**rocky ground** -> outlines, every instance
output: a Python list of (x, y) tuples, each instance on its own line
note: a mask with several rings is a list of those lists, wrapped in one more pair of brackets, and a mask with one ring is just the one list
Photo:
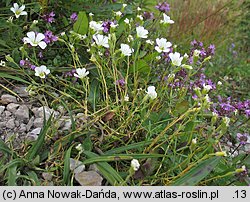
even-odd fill
[(57, 120), (58, 118), (58, 128), (59, 132), (62, 131), (66, 131), (71, 128), (71, 124), (70, 117), (66, 115), (64, 111), (56, 111), (46, 106), (42, 106), (36, 101), (31, 101), (27, 92), (25, 86), (18, 86), (13, 89), (17, 96), (10, 94), (2, 93), (0, 100), (0, 134), (2, 139), (6, 141), (10, 138), (15, 138), (17, 144), (23, 141), (31, 141), (36, 140), (40, 131), (43, 126), (44, 114), (45, 109), (45, 114), (47, 120), (52, 113)]
[[(46, 120), (53, 114), (54, 124), (57, 124), (58, 133), (63, 133), (71, 130), (71, 126), (72, 126), (70, 118), (62, 107), (57, 111), (52, 109), (47, 106), (43, 106), (36, 100), (30, 97), (26, 90), (26, 86), (16, 86), (10, 90), (16, 94), (3, 92), (5, 91), (0, 91), (0, 136), (2, 140), (15, 149), (19, 148), (23, 143), (35, 141), (38, 137), (41, 130), (44, 124), (44, 113)], [(85, 165), (83, 165), (81, 161), (77, 161), (72, 158), (70, 160), (70, 168), (74, 174), (75, 179), (79, 184), (84, 185), (101, 185), (103, 179), (102, 177), (96, 168), (95, 165), (91, 165), (88, 169), (85, 169)], [(42, 177), (41, 181), (47, 181), (49, 185), (53, 185), (52, 173), (42, 173)], [(72, 115), (77, 119), (84, 119), (84, 114), (82, 113)]]

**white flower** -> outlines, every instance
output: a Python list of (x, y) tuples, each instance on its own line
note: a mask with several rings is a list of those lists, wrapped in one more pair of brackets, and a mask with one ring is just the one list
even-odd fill
[(104, 29), (102, 25), (102, 23), (94, 21), (90, 21), (89, 24), (90, 29), (91, 29), (97, 32), (102, 31)]
[(131, 23), (130, 22), (128, 18), (127, 18), (123, 21), (127, 24)]
[(151, 45), (155, 44), (153, 43), (155, 42), (149, 39), (145, 41), (147, 42), (145, 43), (147, 43)]
[(33, 20), (33, 22), (32, 22), (34, 25), (38, 23), (38, 20)]
[(184, 58), (180, 56), (180, 53), (176, 52), (174, 53), (170, 53), (169, 56), (171, 60), (173, 65), (177, 66), (181, 66), (181, 63), (183, 59)]
[(97, 46), (102, 46), (106, 48), (109, 48), (108, 39), (108, 37), (103, 35), (97, 34), (98, 35), (94, 35), (93, 38), (94, 39)]
[(114, 22), (111, 22), (110, 26), (111, 28), (115, 28), (119, 26), (119, 24), (115, 24)]
[(212, 116), (217, 118), (218, 116), (218, 114), (214, 112), (212, 112)]
[(25, 44), (29, 43), (32, 46), (38, 46), (43, 49), (45, 49), (47, 45), (43, 40), (45, 37), (45, 35), (41, 33), (37, 33), (37, 35), (33, 30), (32, 32), (28, 32), (27, 35), (27, 37), (24, 37), (23, 40)]
[(127, 56), (131, 56), (131, 55), (134, 51), (134, 49), (132, 48), (130, 48), (130, 46), (126, 44), (123, 44), (122, 42), (121, 46), (120, 51), (121, 49), (122, 55)]
[(13, 16), (11, 16), (11, 18), (10, 16), (6, 22), (12, 23), (13, 19)]
[(194, 50), (193, 56), (198, 57), (199, 57), (200, 53), (201, 53), (201, 51), (196, 49), (197, 50)]
[(155, 99), (157, 96), (157, 92), (155, 91), (155, 87), (154, 86), (150, 86), (148, 87), (146, 92), (148, 96), (152, 99)]
[(156, 56), (156, 60), (160, 60), (161, 58), (161, 56)]
[(159, 39), (158, 37), (156, 40), (156, 42), (157, 46), (155, 46), (155, 50), (160, 53), (163, 52), (168, 52), (170, 51), (170, 47), (173, 45), (169, 42), (167, 42), (167, 39), (163, 38)]
[(160, 21), (160, 23), (167, 24), (173, 24), (174, 22), (175, 21), (171, 20), (169, 16), (164, 13), (163, 14), (163, 20)]
[(27, 13), (28, 12), (24, 11), (25, 7), (25, 5), (22, 5), (20, 8), (19, 5), (16, 3), (14, 3), (13, 7), (10, 8), (11, 11), (15, 14), (16, 18), (19, 18), (20, 15), (27, 15)]
[(74, 73), (74, 76), (78, 78), (82, 79), (88, 75), (89, 73), (89, 71), (85, 71), (87, 70), (85, 68), (81, 69), (82, 68), (77, 68), (76, 71), (76, 73)]
[(197, 138), (193, 138), (195, 139), (192, 139), (192, 144), (196, 144), (197, 142)]
[(222, 85), (222, 83), (223, 82), (219, 81), (218, 80), (217, 85)]
[(143, 20), (143, 16), (141, 15), (137, 15), (137, 19), (138, 17), (142, 22)]
[(230, 118), (226, 117), (225, 118), (224, 116), (223, 121), (226, 125), (228, 127), (230, 122)]
[(218, 156), (222, 156), (226, 157), (227, 155), (226, 151), (222, 151), (220, 152), (216, 152), (215, 155)]
[(137, 161), (139, 160), (133, 159), (131, 162), (131, 166), (135, 172), (136, 171), (139, 170), (140, 166), (139, 162)]
[(94, 16), (94, 14), (93, 13), (89, 13), (89, 16)]
[(124, 98), (124, 101), (128, 102), (129, 100), (129, 96), (127, 94)]
[(209, 91), (213, 88), (211, 87), (213, 86), (204, 84), (203, 85), (204, 90), (208, 92)]
[(123, 4), (123, 8), (127, 7), (127, 4)]
[(41, 78), (45, 78), (46, 76), (46, 74), (47, 76), (50, 72), (49, 68), (48, 70), (46, 66), (42, 65), (40, 67), (36, 67), (35, 70), (35, 76), (37, 76)]
[(148, 36), (147, 37), (148, 33), (148, 29), (147, 31), (144, 27), (141, 26), (137, 26), (139, 27), (136, 27), (137, 37), (142, 38), (147, 38)]
[(188, 58), (189, 57), (187, 53), (185, 53), (184, 56), (184, 58)]
[(130, 42), (134, 40), (134, 39), (132, 35), (129, 35), (127, 39), (129, 43)]
[(141, 11), (142, 9), (139, 7), (137, 7), (137, 11)]
[(120, 11), (116, 12), (115, 11), (115, 15), (120, 17), (122, 14), (122, 12)]
[(5, 67), (6, 65), (5, 61), (2, 61), (1, 59), (0, 66), (1, 66)]

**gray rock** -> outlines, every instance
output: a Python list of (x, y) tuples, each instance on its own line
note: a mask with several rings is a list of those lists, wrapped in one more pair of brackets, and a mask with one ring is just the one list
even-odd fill
[(15, 125), (17, 128), (20, 124), (21, 123), (17, 120), (15, 120)]
[(27, 123), (29, 119), (29, 108), (25, 105), (21, 105), (15, 113), (16, 118), (23, 121), (25, 123)]
[(19, 128), (18, 131), (21, 133), (26, 132), (26, 125), (22, 123)]
[(73, 173), (79, 173), (84, 171), (85, 169), (85, 165), (81, 163), (83, 162), (76, 160), (72, 158), (70, 158), (70, 170), (73, 171), (75, 172)]
[(44, 172), (43, 171), (42, 176), (46, 181), (51, 181), (53, 176), (51, 173), (48, 173)]
[(32, 132), (27, 133), (27, 139), (30, 141), (36, 141), (41, 130), (41, 128), (36, 128), (31, 131)]
[(61, 119), (63, 122), (64, 123), (62, 128), (60, 129), (63, 131), (70, 130), (72, 126), (71, 120), (70, 117), (66, 116), (63, 116)]
[(6, 123), (6, 128), (13, 129), (15, 128), (15, 120), (16, 119), (13, 118), (9, 119)]
[(45, 106), (43, 107), (38, 108), (36, 112), (35, 111), (35, 116), (41, 118), (43, 118), (44, 116), (44, 110), (45, 112), (45, 116), (46, 120), (48, 120), (51, 115), (54, 111), (55, 110), (48, 108), (50, 107)]
[(12, 113), (15, 113), (17, 109), (20, 105), (15, 103), (11, 103), (7, 105), (7, 110)]
[(83, 186), (101, 186), (102, 181), (103, 179), (97, 172), (93, 171), (83, 171), (85, 172), (77, 173), (75, 174), (75, 178), (79, 183), (80, 184)]
[(43, 118), (36, 118), (34, 121), (33, 125), (36, 129), (38, 127), (42, 128), (43, 126)]
[(27, 87), (23, 86), (17, 86), (12, 90), (19, 95), (21, 97), (28, 97), (29, 95), (27, 91), (26, 90)]
[(10, 117), (11, 116), (11, 112), (7, 111), (5, 111), (4, 114), (6, 118)]
[(28, 122), (26, 126), (27, 131), (29, 131), (33, 125), (35, 117), (33, 115)]
[(1, 101), (3, 104), (16, 103), (17, 101), (16, 97), (9, 94), (5, 94), (1, 96)]
[(0, 106), (0, 116), (2, 114), (5, 109), (5, 106)]
[(6, 121), (2, 121), (4, 122), (0, 122), (0, 129), (2, 129), (6, 127)]

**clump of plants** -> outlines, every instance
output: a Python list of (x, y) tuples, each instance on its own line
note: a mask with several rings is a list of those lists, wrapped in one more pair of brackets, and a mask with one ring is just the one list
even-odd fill
[[(205, 45), (198, 41), (193, 40), (189, 52), (184, 52), (175, 44), (168, 40), (167, 33), (175, 22), (171, 17), (171, 6), (165, 2), (157, 4), (154, 15), (143, 8), (133, 5), (131, 14), (127, 4), (115, 4), (119, 9), (112, 11), (112, 16), (107, 19), (95, 18), (96, 14), (83, 11), (72, 13), (67, 19), (67, 28), (62, 30), (52, 24), (60, 20), (52, 10), (35, 12), (31, 22), (26, 20), (32, 9), (33, 3), (28, 8), (16, 3), (10, 9), (14, 18), (7, 22), (14, 26), (25, 27), (19, 39), (20, 47), (11, 55), (6, 55), (5, 69), (18, 72), (18, 76), (12, 78), (17, 82), (24, 81), (29, 84), (27, 89), (31, 97), (42, 97), (41, 102), (48, 104), (55, 109), (62, 106), (71, 117), (72, 128), (59, 136), (56, 129), (56, 120), (52, 115), (48, 120), (44, 119), (45, 124), (36, 142), (23, 143), (22, 150), (12, 150), (7, 143), (0, 141), (0, 149), (4, 156), (1, 160), (0, 173), (3, 177), (2, 184), (46, 184), (41, 178), (41, 173), (46, 172), (52, 174), (53, 185), (73, 185), (78, 183), (74, 180), (74, 172), (70, 170), (70, 158), (81, 161), (87, 168), (94, 164), (104, 179), (103, 185), (249, 185), (248, 168), (250, 164), (249, 153), (250, 138), (247, 130), (250, 116), (250, 101), (225, 98), (218, 96), (224, 83), (207, 77), (204, 72), (208, 63), (212, 62), (216, 47), (212, 44)], [(82, 112), (81, 122), (73, 115)], [(0, 74), (1, 77), (9, 78), (8, 74)]]

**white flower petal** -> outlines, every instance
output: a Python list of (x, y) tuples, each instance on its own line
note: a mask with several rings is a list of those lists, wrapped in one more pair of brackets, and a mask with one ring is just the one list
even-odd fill
[(27, 12), (25, 11), (23, 11), (19, 14), (22, 15), (27, 15)]
[(32, 41), (35, 41), (35, 36), (36, 38), (35, 33), (36, 32), (31, 31), (33, 32), (28, 32), (27, 34), (28, 38)]
[(25, 5), (23, 5), (18, 9), (22, 11), (25, 9)]
[(19, 9), (19, 5), (16, 3), (14, 3), (13, 6), (15, 10), (18, 10)]
[(41, 33), (38, 33), (36, 37), (36, 42), (38, 42), (42, 41), (45, 37), (45, 35)]
[(39, 45), (41, 49), (45, 49), (47, 45), (44, 41), (42, 41), (37, 44)]

